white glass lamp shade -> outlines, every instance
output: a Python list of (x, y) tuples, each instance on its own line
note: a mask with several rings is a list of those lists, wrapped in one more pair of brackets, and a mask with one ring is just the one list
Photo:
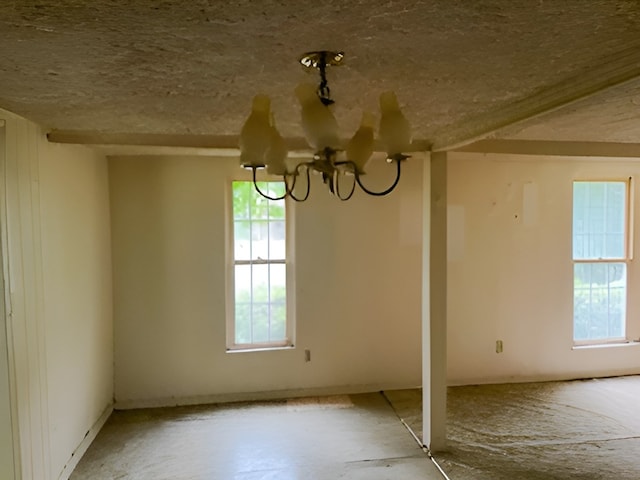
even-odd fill
[(400, 154), (409, 150), (411, 141), (411, 135), (409, 123), (399, 108), (398, 102), (394, 92), (388, 91), (381, 94), (379, 99), (380, 103), (381, 117), (379, 131), (380, 138), (385, 146), (387, 153), (389, 157)]
[(302, 125), (307, 141), (311, 147), (318, 151), (327, 147), (335, 149), (339, 148), (338, 124), (330, 108), (321, 102), (316, 93), (316, 89), (312, 84), (302, 83), (296, 87), (295, 92), (301, 106), (301, 115)]
[(283, 176), (286, 172), (286, 165), (285, 161), (287, 157), (288, 152), (286, 144), (283, 138), (278, 131), (272, 118), (272, 121), (269, 147), (266, 154), (267, 173), (271, 175)]
[(364, 167), (374, 151), (374, 130), (375, 118), (372, 112), (364, 112), (362, 116), (361, 125), (354, 135), (349, 141), (346, 147), (346, 154), (347, 160), (353, 161), (359, 174), (364, 173)]
[(269, 147), (271, 140), (272, 130), (270, 120), (270, 97), (260, 94), (254, 97), (252, 105), (252, 111), (243, 126), (240, 135), (239, 143), (240, 151), (240, 162), (243, 167), (256, 167), (265, 165), (265, 155)]

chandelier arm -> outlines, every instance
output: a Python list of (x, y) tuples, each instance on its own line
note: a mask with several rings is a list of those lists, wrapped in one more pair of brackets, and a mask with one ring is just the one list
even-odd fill
[(309, 196), (310, 192), (310, 176), (308, 164), (304, 163), (305, 164), (299, 164), (296, 168), (295, 176), (299, 176), (299, 169), (303, 166), (308, 167), (305, 169), (306, 173), (307, 188), (306, 192), (304, 196), (299, 198), (295, 196), (293, 192), (293, 188), (289, 191), (289, 195), (294, 201), (299, 202), (303, 202), (307, 200)]
[(253, 182), (255, 190), (263, 197), (266, 199), (273, 201), (277, 201), (285, 199), (288, 194), (287, 190), (286, 189), (286, 182), (285, 185), (285, 194), (279, 197), (272, 197), (262, 192), (258, 186), (256, 176), (257, 167), (253, 166), (252, 165), (253, 178)]
[(350, 199), (353, 195), (355, 191), (356, 183), (357, 176), (354, 176), (354, 181), (352, 182), (352, 186), (350, 191), (346, 197), (342, 197), (340, 194), (339, 184), (339, 180), (340, 175), (337, 170), (334, 176), (334, 195), (342, 201), (346, 201)]
[(391, 186), (385, 190), (380, 192), (375, 192), (368, 189), (361, 183), (360, 179), (360, 175), (356, 168), (355, 173), (356, 180), (361, 189), (366, 193), (373, 196), (384, 196), (390, 193), (394, 190), (398, 183), (401, 175), (401, 160), (393, 160), (397, 166), (397, 174), (395, 180)]
[[(295, 187), (297, 179), (297, 175), (296, 173), (292, 173), (290, 174), (285, 172), (283, 176), (283, 180), (285, 184), (285, 188), (287, 196), (288, 194), (290, 197)], [(287, 179), (292, 178), (291, 182)]]

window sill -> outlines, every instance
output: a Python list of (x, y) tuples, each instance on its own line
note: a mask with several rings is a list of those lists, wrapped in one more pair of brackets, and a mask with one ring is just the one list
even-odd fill
[(251, 347), (247, 347), (227, 348), (225, 352), (231, 354), (238, 353), (264, 352), (274, 351), (291, 350), (295, 349), (295, 345), (280, 345), (278, 346), (271, 346)]
[(640, 346), (640, 340), (632, 340), (630, 341), (623, 341), (607, 343), (590, 344), (578, 345), (574, 345), (571, 350), (578, 350), (597, 349), (613, 347), (615, 348), (622, 347), (636, 346)]

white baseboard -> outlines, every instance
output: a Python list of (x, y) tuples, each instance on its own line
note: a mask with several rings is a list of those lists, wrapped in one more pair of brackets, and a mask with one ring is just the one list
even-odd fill
[(58, 480), (68, 480), (76, 466), (104, 425), (110, 416), (114, 409), (111, 403), (104, 411), (92, 427), (88, 430), (83, 439), (74, 451), (61, 472), (58, 477)]
[(244, 392), (194, 396), (133, 400), (117, 400), (114, 409), (119, 410), (181, 406), (251, 401), (263, 401), (314, 396), (338, 395), (368, 393), (389, 390), (416, 388), (416, 385), (357, 385), (293, 389), (258, 392)]

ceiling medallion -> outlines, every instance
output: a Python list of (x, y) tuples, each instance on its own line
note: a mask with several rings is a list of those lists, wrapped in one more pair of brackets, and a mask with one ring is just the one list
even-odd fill
[[(365, 193), (374, 196), (384, 196), (392, 192), (398, 184), (401, 173), (401, 163), (410, 157), (404, 153), (409, 150), (411, 141), (410, 125), (400, 109), (395, 93), (390, 91), (384, 92), (379, 97), (380, 110), (379, 137), (387, 152), (387, 163), (396, 163), (396, 177), (389, 187), (381, 191), (372, 191), (363, 184), (361, 178), (365, 173), (365, 167), (374, 150), (374, 139), (375, 116), (370, 112), (364, 112), (360, 126), (353, 136), (343, 146), (339, 139), (338, 125), (331, 109), (333, 102), (326, 75), (327, 67), (343, 65), (344, 52), (316, 51), (306, 53), (298, 60), (304, 67), (318, 70), (321, 82), (317, 88), (312, 84), (302, 83), (294, 89), (301, 107), (301, 122), (307, 142), (315, 151), (311, 160), (300, 162), (292, 168), (287, 167), (288, 153), (285, 141), (276, 128), (270, 108), (271, 101), (268, 96), (261, 94), (254, 96), (251, 113), (243, 125), (240, 135), (240, 162), (243, 168), (252, 169), (254, 188), (264, 197), (271, 200), (280, 200), (287, 197), (300, 202), (308, 199), (311, 187), (310, 172), (319, 173), (332, 194), (344, 201), (350, 199), (358, 186)], [(285, 184), (285, 194), (277, 197), (261, 190), (256, 179), (256, 171), (265, 168), (269, 175), (282, 177)]]

